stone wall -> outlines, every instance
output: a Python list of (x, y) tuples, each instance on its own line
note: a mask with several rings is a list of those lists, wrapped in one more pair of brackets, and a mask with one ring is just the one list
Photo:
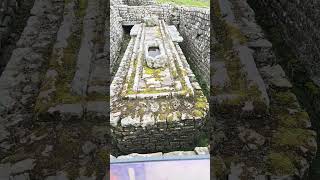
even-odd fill
[(134, 6), (120, 5), (116, 7), (118, 9), (120, 17), (122, 18), (122, 25), (132, 25), (136, 24), (141, 23), (144, 17), (149, 16), (155, 15), (159, 17), (159, 19), (162, 19), (166, 21), (167, 23), (170, 19), (170, 15), (172, 14), (172, 7), (167, 5), (157, 6)]
[(125, 154), (134, 152), (143, 153), (155, 152), (159, 151), (166, 152), (183, 149), (192, 149), (196, 146), (196, 142), (198, 134), (196, 133), (200, 132), (201, 126), (203, 124), (202, 120), (196, 120), (191, 119), (187, 120), (184, 120), (180, 122), (168, 122), (164, 121), (155, 123), (153, 126), (141, 127), (143, 126), (134, 126), (120, 127), (112, 128), (112, 133), (113, 137), (116, 141), (117, 146), (120, 151)]
[(111, 0), (110, 2), (110, 6), (119, 5), (125, 4), (123, 2), (123, 0)]
[(110, 69), (112, 72), (113, 68), (120, 62), (117, 62), (119, 55), (123, 38), (124, 32), (121, 23), (121, 18), (118, 13), (120, 13), (112, 6), (111, 5), (110, 14)]
[(125, 4), (129, 5), (130, 6), (140, 6), (153, 5), (155, 4), (155, 0), (124, 0)]
[(260, 17), (264, 16), (264, 20), (269, 22), (271, 27), (276, 27), (281, 32), (281, 36), (279, 41), (284, 40), (293, 50), (298, 58), (303, 64), (307, 69), (309, 75), (317, 85), (320, 85), (320, 51), (319, 47), (320, 41), (320, 35), (319, 31), (320, 27), (319, 19), (320, 15), (319, 9), (320, 5), (319, 1), (312, 0), (298, 1), (285, 1), (267, 0), (257, 1), (249, 0), (250, 5), (255, 8)]
[(200, 76), (202, 81), (200, 83), (207, 86), (206, 88), (209, 89), (210, 75), (210, 15), (210, 9), (184, 8), (179, 8), (179, 16), (180, 14), (179, 23), (179, 31), (184, 39), (184, 40), (181, 44), (181, 48), (182, 48), (186, 56), (189, 63), (193, 69), (194, 73), (198, 76)]

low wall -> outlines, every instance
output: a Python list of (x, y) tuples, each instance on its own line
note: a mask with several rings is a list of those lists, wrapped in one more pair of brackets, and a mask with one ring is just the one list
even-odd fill
[(116, 140), (117, 147), (121, 150), (122, 153), (130, 153), (134, 152), (143, 153), (155, 152), (159, 151), (164, 152), (183, 149), (194, 149), (198, 133), (201, 128), (202, 120), (196, 120), (190, 119), (188, 120), (184, 120), (180, 122), (158, 122), (152, 126), (144, 128), (140, 126), (138, 127), (133, 126), (121, 127), (112, 128), (112, 134), (114, 137), (112, 138)]
[(210, 45), (210, 9), (183, 8), (179, 8), (180, 20), (179, 27), (179, 31), (184, 39), (184, 41), (180, 44), (183, 51), (186, 56), (188, 61), (194, 72), (197, 76), (201, 78), (200, 85), (201, 83), (203, 88), (205, 85), (208, 91), (210, 85), (210, 78)]
[(132, 6), (140, 6), (151, 5), (155, 4), (155, 0), (123, 0), (127, 5)]
[(121, 23), (121, 18), (119, 15), (117, 10), (112, 6), (111, 5), (110, 14), (110, 70), (112, 71), (114, 66), (115, 66), (120, 63), (118, 62), (117, 62), (119, 54), (120, 51), (124, 33)]

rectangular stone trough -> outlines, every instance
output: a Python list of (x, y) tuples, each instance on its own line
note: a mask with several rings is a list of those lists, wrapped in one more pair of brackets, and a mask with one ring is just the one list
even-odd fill
[[(122, 59), (118, 70), (111, 84), (110, 90), (111, 100), (111, 109), (110, 122), (112, 129), (112, 135), (115, 140), (120, 151), (125, 153), (136, 152), (142, 153), (146, 152), (165, 151), (177, 150), (181, 148), (194, 148), (196, 137), (205, 120), (209, 108), (207, 100), (202, 91), (178, 43), (183, 40), (175, 27), (166, 25), (163, 20), (158, 20), (155, 26), (147, 26), (147, 23), (138, 24), (133, 27), (130, 34), (131, 39)], [(161, 59), (154, 64), (148, 64), (146, 53), (149, 45), (159, 47)]]

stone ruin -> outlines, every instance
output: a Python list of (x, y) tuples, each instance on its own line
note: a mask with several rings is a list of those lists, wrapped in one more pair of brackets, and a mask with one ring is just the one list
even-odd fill
[(174, 25), (167, 25), (164, 20), (160, 20), (156, 17), (150, 18), (144, 18), (144, 22), (134, 25), (130, 32), (131, 39), (124, 54), (117, 72), (111, 84), (110, 90), (111, 100), (111, 113), (110, 122), (112, 126), (112, 131), (117, 145), (122, 152), (148, 152), (178, 150), (180, 148), (191, 148), (195, 147), (196, 137), (204, 123), (209, 107), (207, 100), (202, 91), (178, 43), (184, 41)]
[[(261, 27), (256, 23), (255, 14), (246, 0), (212, 0), (212, 10), (171, 5), (157, 5), (154, 0), (114, 0), (110, 2), (110, 18), (106, 17), (109, 9), (105, 0), (0, 0), (0, 38), (1, 42), (0, 75), (0, 179), (102, 179), (108, 176), (106, 168), (109, 158), (109, 149), (126, 154), (134, 152), (143, 153), (163, 151), (155, 155), (178, 154), (199, 154), (198, 149), (193, 152), (196, 134), (203, 131), (203, 125), (210, 133), (210, 147), (212, 179), (238, 178), (247, 179), (302, 179), (306, 177), (312, 161), (316, 156), (317, 150), (316, 133), (306, 110), (307, 105), (301, 104), (294, 91), (295, 85), (290, 82), (275, 52), (279, 46), (267, 40)], [(312, 40), (318, 38), (317, 27), (311, 28), (317, 21), (316, 1), (249, 1), (256, 8), (265, 10), (263, 17), (272, 17), (272, 23), (281, 25), (281, 32), (285, 33), (288, 41), (304, 62), (308, 62), (308, 68), (311, 74), (317, 75), (317, 47)], [(108, 96), (109, 80), (106, 75), (110, 70), (114, 73), (111, 89), (111, 97)], [(111, 126), (112, 132), (110, 136), (108, 104), (111, 99), (112, 108)], [(206, 96), (210, 105), (210, 118), (204, 118), (208, 110)], [(317, 107), (319, 96), (313, 96), (313, 106)], [(133, 25), (131, 36), (124, 32)], [(309, 33), (301, 40), (301, 35), (306, 29)], [(313, 12), (311, 20), (307, 15), (306, 10)], [(187, 147), (189, 151), (183, 152), (175, 150), (185, 150), (181, 147)], [(110, 21), (111, 37), (107, 33)], [(132, 155), (147, 157), (151, 155)], [(107, 41), (110, 37), (110, 48)], [(316, 76), (311, 77), (317, 82)], [(204, 147), (207, 155), (208, 148)]]

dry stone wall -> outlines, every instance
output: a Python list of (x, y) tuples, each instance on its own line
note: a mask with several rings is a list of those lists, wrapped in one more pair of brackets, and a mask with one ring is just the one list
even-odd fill
[(130, 126), (112, 129), (114, 137), (112, 137), (116, 140), (116, 144), (123, 154), (135, 152), (145, 153), (161, 151), (164, 152), (168, 152), (173, 150), (186, 149), (193, 149), (196, 145), (196, 141), (203, 123), (199, 120), (190, 119), (179, 122), (157, 122), (155, 125), (146, 127), (140, 127)]
[(308, 70), (308, 74), (317, 85), (320, 85), (320, 64), (319, 60), (320, 56), (320, 51), (319, 47), (320, 41), (320, 35), (319, 30), (320, 26), (319, 19), (320, 15), (319, 11), (320, 3), (319, 1), (312, 0), (298, 1), (281, 1), (271, 0), (253, 1), (249, 0), (248, 2), (256, 9), (260, 16), (262, 15), (265, 16), (265, 20), (269, 21), (270, 25), (277, 27), (280, 32), (282, 37), (278, 37), (280, 38), (290, 45), (293, 49), (298, 58)]
[(147, 16), (152, 16), (154, 15), (159, 17), (159, 19), (164, 20), (167, 22), (170, 20), (170, 16), (172, 9), (172, 7), (167, 5), (159, 6), (132, 6), (124, 5), (120, 5), (115, 8), (119, 11), (119, 14), (122, 19), (122, 25), (134, 25), (142, 22), (143, 18)]
[(179, 22), (179, 30), (184, 39), (184, 40), (181, 44), (181, 48), (183, 49), (188, 61), (195, 72), (199, 76), (200, 76), (203, 81), (202, 83), (207, 86), (207, 89), (209, 89), (210, 75), (210, 15), (210, 9), (188, 8), (181, 7), (178, 11), (179, 17), (180, 15)]
[(140, 6), (153, 5), (155, 4), (155, 0), (124, 0), (125, 4), (129, 5), (130, 6)]
[(121, 18), (118, 13), (120, 13), (112, 6), (111, 5), (110, 14), (110, 67), (111, 71), (114, 67), (114, 65), (119, 64), (119, 62), (117, 62), (119, 54), (120, 51), (124, 33), (123, 30), (121, 23)]

